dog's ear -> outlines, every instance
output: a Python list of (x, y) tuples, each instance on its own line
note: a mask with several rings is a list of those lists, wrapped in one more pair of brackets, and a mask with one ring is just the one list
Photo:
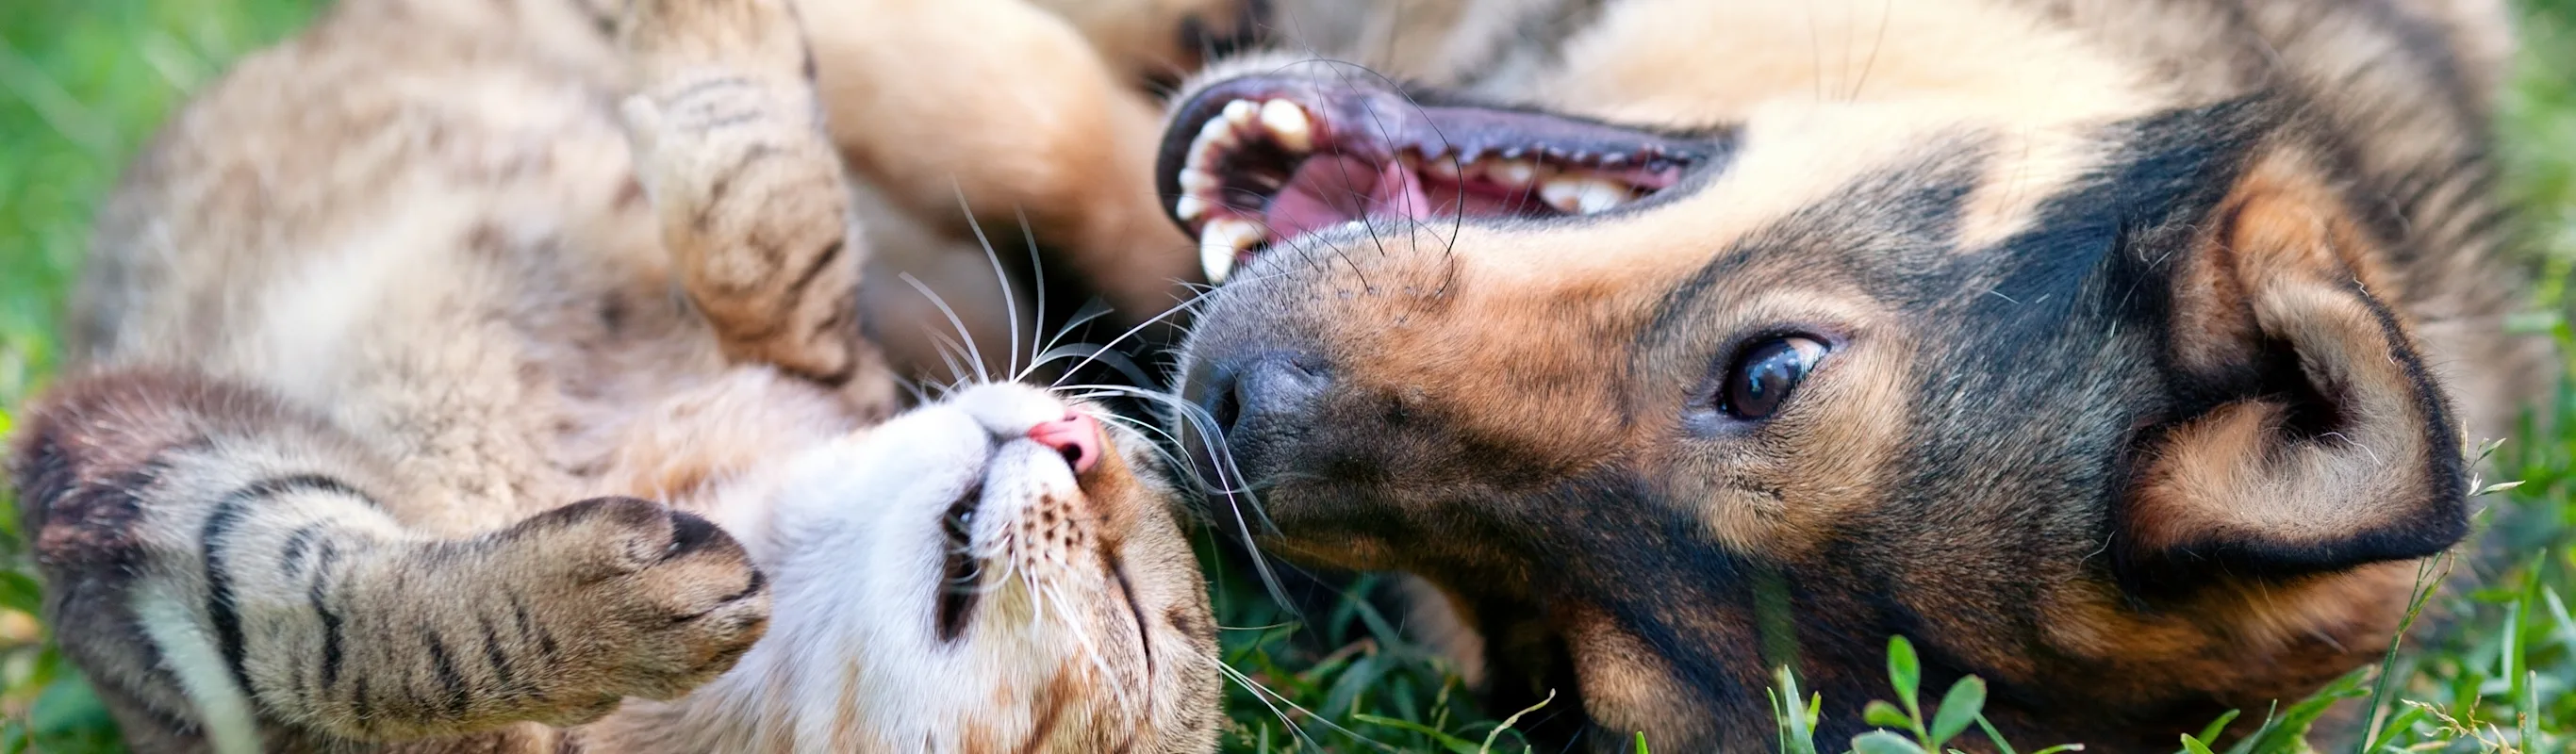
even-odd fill
[[(2171, 409), (2141, 430), (2128, 450), (2129, 471), (2114, 511), (2114, 550), (2122, 579), (2144, 593), (2184, 588), (2217, 573), (2232, 578), (2280, 579), (2438, 554), (2465, 535), (2467, 492), (2459, 429), (2396, 308), (2401, 280), (2384, 269), (2388, 244), (2353, 200), (2338, 192), (2325, 162), (2298, 137), (2298, 127), (2247, 107), (2228, 106), (2193, 114), (2201, 120), (2161, 124), (2182, 138), (2147, 137), (2139, 160), (2165, 160), (2178, 188), (2124, 244), (2115, 263), (2143, 267), (2137, 298), (2150, 302)], [(2173, 161), (2176, 150), (2201, 157)]]

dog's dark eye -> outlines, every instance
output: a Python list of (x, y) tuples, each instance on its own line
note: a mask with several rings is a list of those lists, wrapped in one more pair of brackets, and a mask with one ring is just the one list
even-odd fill
[(1815, 339), (1799, 336), (1785, 336), (1761, 342), (1742, 352), (1730, 370), (1720, 394), (1721, 408), (1735, 418), (1745, 420), (1765, 419), (1772, 415), (1827, 352), (1827, 347)]

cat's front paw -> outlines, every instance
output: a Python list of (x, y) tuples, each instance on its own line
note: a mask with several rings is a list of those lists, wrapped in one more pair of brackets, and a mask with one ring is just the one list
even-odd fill
[[(855, 294), (865, 249), (852, 233), (841, 159), (823, 133), (807, 52), (787, 0), (647, 0), (636, 4), (623, 32), (634, 92), (621, 105), (639, 179), (652, 203), (689, 298), (712, 326), (725, 356), (739, 363), (770, 364), (830, 387), (884, 378), (872, 349), (861, 339)], [(864, 386), (859, 393), (872, 396), (882, 389)]]
[(514, 601), (512, 619), (524, 635), (536, 637), (535, 652), (551, 660), (546, 670), (563, 708), (558, 723), (586, 720), (608, 712), (624, 697), (671, 699), (728, 671), (765, 631), (771, 610), (768, 584), (737, 541), (704, 518), (644, 500), (610, 497), (581, 501), (531, 518), (498, 535), (510, 550), (511, 581), (522, 586), (528, 598)]
[(620, 32), (627, 56), (647, 81), (667, 78), (674, 72), (688, 68), (727, 67), (753, 74), (801, 81), (810, 75), (806, 43), (789, 0), (642, 0), (630, 4)]

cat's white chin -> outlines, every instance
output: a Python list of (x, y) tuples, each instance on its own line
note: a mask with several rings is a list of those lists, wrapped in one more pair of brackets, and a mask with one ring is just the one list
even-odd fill
[(772, 699), (751, 725), (768, 742), (790, 729), (795, 750), (904, 750), (957, 748), (970, 738), (1017, 742), (1047, 726), (1087, 727), (1092, 721), (1034, 719), (1042, 715), (1091, 715), (1146, 708), (1144, 700), (1102, 698), (1076, 704), (1052, 696), (1142, 694), (1152, 683), (1142, 607), (1119, 565), (1128, 536), (1105, 528), (1132, 525), (1136, 516), (1103, 510), (1114, 502), (1087, 497), (1066, 454), (1030, 438), (1031, 427), (1066, 417), (1069, 406), (1037, 389), (998, 383), (973, 387), (801, 456), (780, 476), (767, 521), (726, 523), (762, 528), (742, 538), (772, 580), (774, 610), (768, 634), (726, 675), (697, 694)]

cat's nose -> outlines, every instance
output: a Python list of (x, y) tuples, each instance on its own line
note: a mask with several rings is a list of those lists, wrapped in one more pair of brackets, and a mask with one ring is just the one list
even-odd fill
[(1079, 411), (1068, 410), (1063, 418), (1039, 423), (1028, 431), (1027, 437), (1061, 454), (1077, 475), (1085, 474), (1100, 461), (1103, 454), (1103, 440), (1102, 429), (1097, 420)]

